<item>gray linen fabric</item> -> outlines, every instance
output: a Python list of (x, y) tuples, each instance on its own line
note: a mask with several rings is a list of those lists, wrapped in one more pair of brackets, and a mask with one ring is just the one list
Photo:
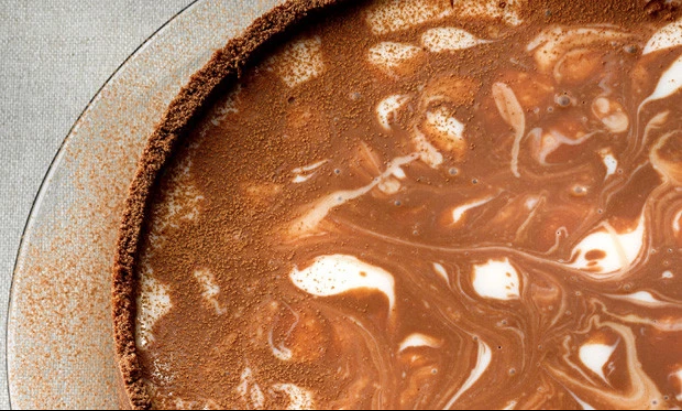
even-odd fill
[(150, 35), (170, 18), (189, 4), (192, 0), (0, 0), (0, 409), (9, 409), (5, 361), (5, 333), (9, 292), (13, 267), (24, 225), (41, 182), (60, 145), (79, 115), (106, 80), (129, 55)]

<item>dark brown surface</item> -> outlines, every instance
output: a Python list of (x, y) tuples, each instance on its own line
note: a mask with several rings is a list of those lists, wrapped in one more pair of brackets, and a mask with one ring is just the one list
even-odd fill
[[(679, 407), (673, 373), (682, 368), (682, 345), (679, 279), (663, 279), (660, 275), (681, 265), (682, 236), (669, 228), (682, 205), (676, 171), (680, 150), (678, 133), (665, 142), (664, 133), (682, 128), (679, 95), (644, 107), (641, 125), (633, 114), (677, 55), (676, 49), (642, 57), (640, 52), (655, 29), (678, 16), (672, 6), (634, 1), (540, 1), (521, 12), (525, 23), (517, 29), (498, 19), (452, 16), (388, 34), (374, 35), (364, 21), (366, 1), (317, 18), (281, 40), (318, 37), (327, 66), (325, 73), (298, 87), (288, 88), (270, 55), (280, 56), (287, 46), (273, 47), (248, 60), (262, 42), (310, 10), (330, 2), (301, 2), (275, 11), (216, 56), (172, 105), (168, 116), (152, 138), (131, 192), (115, 274), (115, 319), (122, 372), (134, 407), (238, 407), (286, 408), (289, 400), (280, 389), (259, 390), (263, 402), (255, 401), (253, 387), (275, 387), (284, 380), (314, 391), (316, 406), (343, 408), (507, 407), (513, 401), (520, 408), (580, 408), (579, 398), (598, 408)], [(396, 312), (387, 311), (386, 297), (367, 289), (317, 299), (290, 282), (292, 273), (312, 267), (320, 256), (351, 255), (389, 271), (395, 280)], [(455, 25), (493, 43), (450, 54), (418, 51), (419, 57), (386, 70), (366, 62), (367, 50), (382, 40), (416, 45), (426, 28)], [(589, 265), (579, 270), (568, 267), (578, 261), (577, 245), (604, 224), (618, 234), (634, 231), (642, 217), (646, 223), (646, 241), (635, 262), (616, 273), (600, 272), (599, 261), (608, 255), (601, 249), (584, 249)], [(616, 39), (569, 46), (547, 71), (525, 47), (544, 27), (615, 24), (593, 28), (601, 36), (613, 29), (623, 34)], [(174, 307), (153, 325), (154, 340), (143, 350), (136, 349), (134, 337), (137, 278), (145, 270), (167, 289)], [(473, 284), (476, 266), (509, 259), (520, 276), (520, 296), (506, 300), (486, 298)], [(405, 178), (381, 177), (400, 188), (379, 187), (331, 209), (325, 219), (308, 227), (301, 222), (331, 194), (340, 195), (372, 184), (394, 160), (415, 153), (423, 157), (404, 163)], [(513, 91), (526, 121), (517, 178), (511, 167), (515, 131), (503, 111), (505, 86)], [(592, 345), (615, 346), (604, 381), (580, 363), (579, 348)], [(443, 113), (463, 121), (464, 139), (451, 140), (425, 119), (425, 113)], [(386, 130), (376, 121), (375, 107), (384, 97), (397, 94), (409, 96)], [(393, 352), (403, 339), (415, 331), (433, 336), (441, 347)], [(473, 369), (479, 368), (483, 343), (492, 350), (493, 360), (471, 390), (456, 394)], [(221, 290), (208, 305), (195, 273), (210, 272)], [(326, 160), (309, 182), (293, 184), (292, 169)], [(619, 117), (607, 118), (594, 108), (601, 97), (628, 118), (627, 128), (619, 130)], [(443, 155), (442, 163), (432, 165), (415, 139), (417, 130)], [(292, 359), (284, 362), (273, 357), (268, 329), (282, 347), (290, 347)], [(490, 201), (465, 213), (462, 221), (452, 221), (455, 207), (490, 197)], [(617, 173), (607, 176), (600, 154), (608, 150), (620, 160)], [(633, 304), (630, 293), (648, 291), (660, 305)], [(645, 126), (664, 109), (668, 118), (645, 139)], [(223, 121), (213, 122), (232, 97), (237, 82), (242, 88)], [(554, 150), (546, 135), (562, 135), (570, 141)], [(445, 283), (430, 264), (439, 263), (447, 270)], [(239, 395), (239, 386), (248, 380), (248, 396)], [(168, 211), (172, 202), (182, 211)]]

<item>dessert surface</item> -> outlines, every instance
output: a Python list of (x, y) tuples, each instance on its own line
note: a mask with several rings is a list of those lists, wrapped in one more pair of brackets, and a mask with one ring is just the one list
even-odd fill
[(135, 267), (135, 342), (147, 395), (156, 408), (239, 408), (298, 409), (321, 408), (658, 409), (682, 406), (682, 93), (682, 22), (667, 2), (617, 1), (546, 1), (530, 6), (524, 1), (379, 0), (345, 3), (288, 31), (284, 40), (248, 65), (238, 82), (222, 89), (176, 146), (151, 193)]

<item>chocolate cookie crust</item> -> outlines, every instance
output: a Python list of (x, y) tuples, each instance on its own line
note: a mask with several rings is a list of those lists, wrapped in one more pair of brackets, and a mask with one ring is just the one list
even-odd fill
[(113, 270), (112, 301), (116, 354), (123, 385), (130, 404), (123, 404), (135, 409), (151, 409), (151, 400), (144, 385), (135, 340), (135, 263), (139, 248), (139, 242), (149, 197), (159, 174), (169, 159), (177, 142), (182, 139), (186, 132), (216, 89), (232, 85), (239, 80), (244, 69), (258, 52), (294, 25), (322, 9), (344, 1), (340, 0), (297, 0), (277, 7), (258, 19), (240, 36), (228, 42), (226, 46), (215, 53), (209, 62), (198, 72), (192, 76), (189, 82), (171, 103), (164, 117), (151, 136), (142, 156), (126, 202), (118, 241)]

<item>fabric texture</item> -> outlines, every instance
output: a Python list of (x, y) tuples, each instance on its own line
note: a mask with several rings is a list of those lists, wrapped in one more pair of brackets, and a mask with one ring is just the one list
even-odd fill
[(139, 45), (169, 19), (192, 2), (191, 0), (166, 0), (162, 2), (143, 0), (112, 0), (104, 1), (82, 0), (0, 0), (0, 330), (0, 409), (8, 409), (10, 405), (5, 364), (7, 312), (13, 269), (23, 230), (35, 197), (52, 160), (69, 131), (89, 102), (109, 77)]

